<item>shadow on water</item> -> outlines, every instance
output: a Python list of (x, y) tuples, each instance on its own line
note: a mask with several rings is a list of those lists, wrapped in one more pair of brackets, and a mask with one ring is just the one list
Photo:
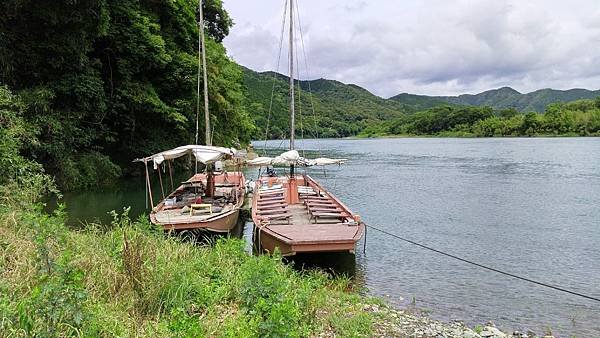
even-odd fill
[(333, 276), (344, 276), (350, 278), (354, 278), (356, 274), (356, 258), (355, 254), (343, 252), (336, 252), (332, 253), (312, 253), (298, 254), (288, 257), (284, 257), (283, 261), (291, 266), (295, 269), (300, 271), (310, 269), (320, 269), (328, 273)]
[[(298, 271), (318, 269), (324, 271), (332, 276), (343, 276), (354, 279), (357, 275), (356, 254), (345, 252), (330, 252), (328, 253), (302, 253), (282, 258), (283, 262)], [(243, 237), (247, 244), (248, 252), (254, 255), (269, 254), (262, 250), (257, 238), (257, 233), (251, 220), (247, 218), (246, 223), (246, 228), (243, 234)]]

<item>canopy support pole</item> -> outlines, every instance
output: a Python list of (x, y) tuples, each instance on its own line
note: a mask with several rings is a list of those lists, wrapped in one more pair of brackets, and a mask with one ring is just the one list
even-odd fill
[(165, 194), (162, 180), (161, 165), (159, 165), (158, 169), (158, 173), (160, 185), (162, 195), (163, 199), (165, 198)]
[(148, 170), (147, 161), (144, 161), (145, 167), (146, 178), (147, 188), (149, 195), (150, 200), (151, 208), (154, 209), (154, 206), (152, 192), (151, 187), (150, 178)]
[(174, 191), (173, 183), (173, 179), (172, 170), (171, 162), (168, 160), (167, 162), (169, 170), (170, 182), (171, 187), (171, 191)]

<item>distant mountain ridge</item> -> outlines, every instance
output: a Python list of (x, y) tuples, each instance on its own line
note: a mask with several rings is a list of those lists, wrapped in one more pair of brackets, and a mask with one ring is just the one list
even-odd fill
[(433, 96), (419, 95), (404, 93), (391, 97), (390, 100), (394, 100), (406, 104), (417, 105), (422, 108), (429, 108), (444, 103), (462, 105), (489, 106), (497, 109), (514, 108), (520, 111), (530, 111), (543, 112), (547, 105), (556, 102), (567, 102), (582, 99), (592, 99), (600, 96), (600, 90), (595, 91), (584, 89), (557, 90), (553, 89), (542, 89), (529, 93), (523, 94), (512, 88), (508, 87), (503, 87), (482, 92), (478, 94), (465, 94), (457, 96)]
[[(582, 99), (592, 99), (600, 96), (600, 90), (575, 89), (565, 90), (543, 89), (523, 94), (512, 88), (506, 87), (485, 91), (477, 94), (465, 94), (457, 96), (432, 96), (403, 93), (386, 99), (378, 96), (359, 86), (321, 78), (322, 79), (300, 81), (301, 96), (298, 114), (303, 114), (303, 128), (309, 137), (318, 135), (322, 137), (341, 137), (355, 135), (369, 125), (373, 123), (390, 120), (404, 114), (410, 114), (440, 105), (458, 105), (489, 106), (495, 109), (513, 108), (523, 112), (535, 111), (541, 113), (549, 103), (566, 102)], [(264, 126), (269, 125), (269, 133), (272, 138), (284, 137), (289, 123), (288, 109), (289, 77), (272, 71), (259, 72), (243, 67), (244, 79), (247, 90), (246, 104), (250, 109), (257, 127), (256, 136), (264, 137), (266, 130)], [(268, 119), (269, 105), (273, 115)], [(273, 102), (271, 102), (271, 93), (274, 88)], [(313, 105), (315, 110), (315, 118), (312, 113)], [(308, 96), (308, 88), (313, 95)]]

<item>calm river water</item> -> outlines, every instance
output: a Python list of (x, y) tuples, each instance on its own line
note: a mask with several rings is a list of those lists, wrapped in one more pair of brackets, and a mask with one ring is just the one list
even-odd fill
[[(402, 138), (398, 139), (322, 140), (305, 140), (297, 143), (310, 154), (350, 159), (344, 166), (310, 171), (369, 224), (447, 252), (506, 271), (600, 298), (600, 138), (512, 138), (490, 139)], [(417, 307), (429, 310), (432, 317), (446, 320), (461, 319), (470, 325), (483, 324), (490, 320), (503, 329), (543, 333), (549, 328), (557, 337), (600, 337), (600, 303), (548, 289), (475, 267), (394, 239), (372, 230), (368, 234), (366, 255), (357, 249), (355, 278), (374, 295), (381, 296), (397, 306), (405, 306), (414, 301)], [(65, 195), (71, 221), (106, 218), (106, 211), (132, 204), (132, 215), (144, 212), (144, 182), (140, 179), (117, 188)], [(281, 141), (269, 141), (267, 148), (280, 147)], [(257, 171), (249, 169), (247, 178), (254, 178)], [(262, 147), (264, 142), (256, 142), (255, 147)]]

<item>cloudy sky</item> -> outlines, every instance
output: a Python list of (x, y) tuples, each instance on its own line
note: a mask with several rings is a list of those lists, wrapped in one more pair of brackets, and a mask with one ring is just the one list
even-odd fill
[[(433, 95), (450, 95), (478, 92), (503, 86), (510, 86), (522, 92), (527, 92), (542, 88), (566, 89), (577, 88), (600, 89), (600, 0), (369, 0), (298, 0), (308, 67), (304, 66), (304, 58), (300, 59), (301, 78), (326, 78), (359, 85), (380, 96), (387, 97), (403, 92)], [(225, 42), (229, 55), (241, 64), (259, 71), (276, 69), (284, 0), (222, 0), (235, 23)], [(286, 72), (283, 62), (278, 71)], [(285, 51), (281, 58), (288, 57)]]

